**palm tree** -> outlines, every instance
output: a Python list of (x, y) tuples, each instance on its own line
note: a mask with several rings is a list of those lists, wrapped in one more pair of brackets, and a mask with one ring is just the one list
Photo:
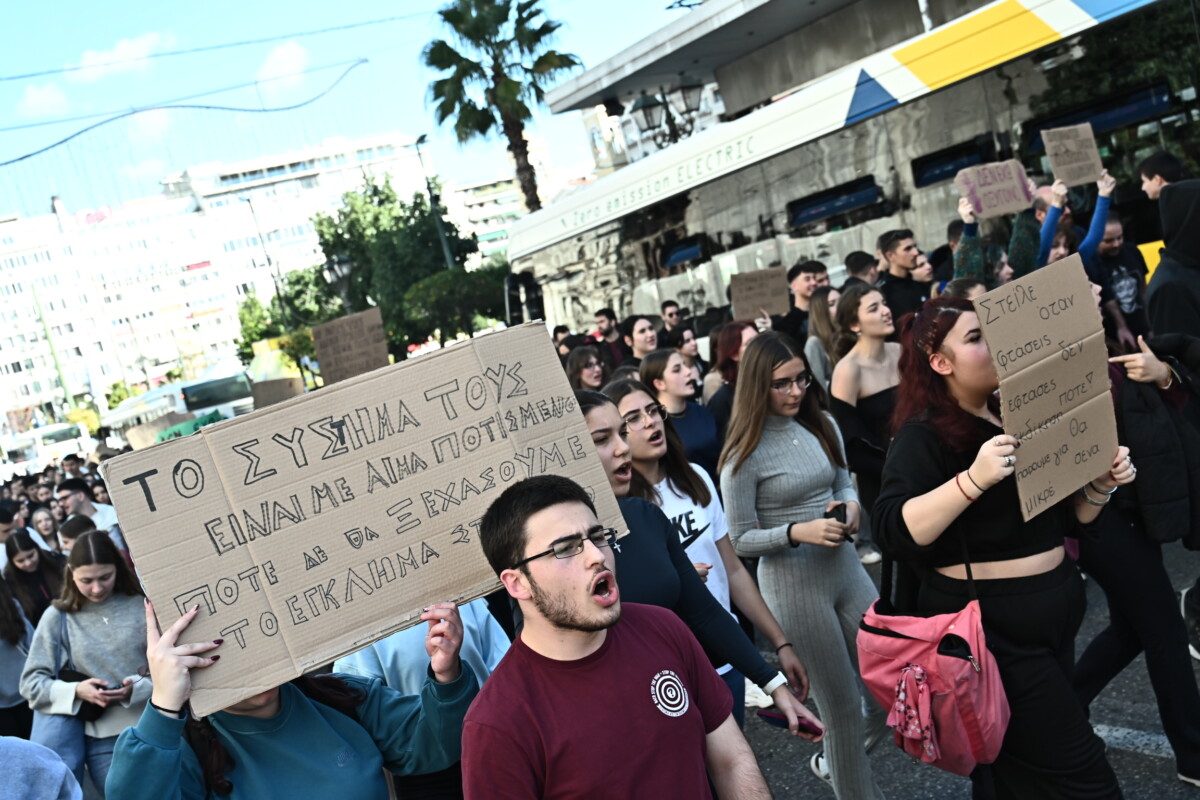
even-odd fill
[(544, 102), (544, 85), (555, 76), (581, 64), (577, 56), (548, 48), (549, 42), (562, 23), (546, 19), (536, 0), (454, 0), (437, 13), (451, 30), (456, 46), (440, 39), (430, 42), (422, 53), (426, 65), (446, 75), (430, 84), (430, 99), (436, 103), (435, 117), (439, 125), (454, 117), (454, 130), (460, 143), (486, 135), (497, 127), (503, 132), (516, 165), (516, 176), (530, 212), (540, 209), (535, 170), (529, 162), (527, 142), (524, 137), (525, 125), (532, 115), (531, 107)]

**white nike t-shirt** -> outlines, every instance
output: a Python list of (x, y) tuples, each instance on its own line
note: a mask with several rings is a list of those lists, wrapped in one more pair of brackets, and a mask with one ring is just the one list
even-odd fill
[[(674, 527), (690, 560), (713, 565), (707, 575), (706, 586), (725, 610), (732, 614), (728, 576), (717, 545), (719, 540), (728, 536), (727, 521), (715, 487), (705, 471), (699, 465), (691, 464), (692, 468), (708, 488), (712, 498), (707, 506), (701, 507), (666, 479), (655, 486), (660, 496), (662, 510)], [(726, 664), (717, 671), (723, 674), (731, 668)]]

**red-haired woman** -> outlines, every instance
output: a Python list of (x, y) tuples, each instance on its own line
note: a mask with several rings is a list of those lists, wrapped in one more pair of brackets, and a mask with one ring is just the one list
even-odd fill
[(719, 440), (723, 441), (732, 410), (734, 395), (736, 388), (739, 363), (747, 344), (759, 333), (753, 322), (741, 320), (729, 323), (722, 327), (718, 340), (715, 373), (720, 375), (721, 385), (706, 401), (706, 405), (717, 421)]
[(1121, 792), (1103, 749), (1071, 687), (1075, 637), (1084, 613), (1084, 594), (1078, 571), (1064, 556), (1063, 537), (1094, 521), (1116, 487), (1132, 481), (1136, 472), (1123, 446), (1103, 473), (1028, 522), (1023, 522), (1014, 473), (1020, 462), (1019, 440), (1003, 433), (996, 394), (998, 380), (972, 304), (959, 298), (939, 297), (902, 322), (901, 377), (895, 419), (898, 427), (885, 463), (882, 488), (875, 508), (876, 536), (886, 553), (916, 570), (915, 611), (929, 615), (958, 611), (968, 602), (964, 554), (971, 560), (988, 646), (996, 659), (1013, 714), (996, 763), (978, 768), (972, 777), (977, 797), (1117, 798)]

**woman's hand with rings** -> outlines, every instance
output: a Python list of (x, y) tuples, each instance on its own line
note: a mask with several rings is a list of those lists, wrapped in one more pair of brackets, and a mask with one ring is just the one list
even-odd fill
[(967, 477), (980, 490), (986, 490), (1015, 472), (1015, 453), (1020, 441), (1015, 437), (1002, 434), (987, 440), (980, 448), (976, 458), (967, 472)]
[(147, 600), (145, 605), (147, 637), (147, 660), (153, 685), (151, 701), (155, 706), (172, 710), (181, 709), (191, 696), (190, 670), (209, 667), (219, 659), (219, 655), (206, 656), (200, 654), (209, 652), (222, 644), (223, 639), (187, 644), (177, 644), (178, 638), (197, 616), (199, 608), (198, 603), (174, 623), (164, 632), (160, 632), (152, 604)]
[(1103, 492), (1107, 492), (1118, 486), (1133, 482), (1138, 471), (1132, 462), (1128, 447), (1120, 446), (1117, 451), (1109, 471), (1103, 475), (1098, 477), (1092, 481), (1093, 488)]

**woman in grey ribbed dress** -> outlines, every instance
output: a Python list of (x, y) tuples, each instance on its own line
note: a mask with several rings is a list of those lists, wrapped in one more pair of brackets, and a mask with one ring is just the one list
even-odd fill
[[(857, 678), (856, 639), (860, 617), (879, 595), (849, 542), (858, 525), (859, 508), (847, 468), (840, 436), (831, 417), (822, 408), (823, 390), (813, 382), (803, 355), (781, 335), (767, 332), (748, 344), (741, 363), (738, 388), (719, 469), (731, 540), (740, 556), (760, 558), (758, 576), (763, 596), (808, 666), (811, 688), (826, 728), (825, 751), (835, 793), (844, 800), (883, 798), (872, 774), (864, 743), (865, 725), (876, 735), (885, 725), (886, 714), (868, 698), (873, 714), (865, 723), (862, 714), (863, 691)], [(846, 505), (846, 524), (823, 516), (838, 504)]]

